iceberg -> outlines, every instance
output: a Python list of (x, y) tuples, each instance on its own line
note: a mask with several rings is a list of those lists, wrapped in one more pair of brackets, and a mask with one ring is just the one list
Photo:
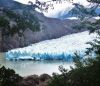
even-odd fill
[(13, 49), (5, 53), (5, 55), (6, 59), (11, 60), (27, 60), (25, 59), (29, 60), (27, 59), (32, 60), (63, 60), (72, 61), (72, 57), (73, 57), (75, 52), (77, 51), (80, 55), (81, 56), (83, 56), (85, 54), (86, 48), (92, 47), (88, 44), (85, 43), (89, 42), (94, 40), (92, 39), (95, 39), (97, 35), (96, 33), (89, 34), (89, 32), (87, 31), (83, 31), (85, 32), (76, 33), (68, 35), (55, 39), (43, 41), (38, 43), (32, 44), (26, 47), (22, 48)]

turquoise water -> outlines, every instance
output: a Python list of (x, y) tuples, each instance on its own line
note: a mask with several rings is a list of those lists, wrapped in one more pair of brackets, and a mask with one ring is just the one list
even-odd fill
[(9, 61), (4, 58), (3, 54), (0, 54), (0, 64), (6, 66), (8, 68), (14, 69), (16, 72), (17, 73), (22, 76), (32, 75), (35, 74), (39, 75), (45, 73), (51, 74), (50, 75), (54, 72), (60, 73), (58, 69), (58, 66), (63, 65), (65, 68), (70, 69), (70, 66), (74, 66), (72, 65), (74, 64), (63, 61)]

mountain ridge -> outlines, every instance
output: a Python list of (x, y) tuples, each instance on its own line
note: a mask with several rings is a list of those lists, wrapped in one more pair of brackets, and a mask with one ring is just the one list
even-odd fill
[[(58, 38), (62, 36), (77, 32), (80, 32), (84, 30), (84, 29), (80, 31), (72, 28), (72, 25), (76, 24), (80, 22), (80, 20), (71, 20), (65, 19), (67, 20), (62, 20), (55, 18), (49, 18), (45, 16), (44, 15), (44, 14), (38, 12), (33, 9), (31, 5), (25, 5), (18, 2), (12, 0), (0, 0), (0, 2), (2, 1), (3, 4), (0, 4), (1, 13), (0, 16), (2, 13), (2, 15), (6, 14), (1, 10), (3, 9), (7, 9), (11, 11), (12, 11), (18, 15), (16, 16), (22, 16), (22, 18), (21, 22), (17, 22), (20, 26), (22, 28), (18, 28), (18, 32), (14, 33), (13, 36), (6, 36), (2, 47), (2, 44), (0, 44), (1, 45), (0, 48), (3, 48), (3, 51), (7, 51), (14, 48), (24, 47), (34, 43), (39, 42), (45, 40), (51, 39)], [(35, 25), (37, 29), (37, 26), (39, 26), (40, 31), (32, 31), (30, 23), (27, 22), (27, 20), (24, 18), (27, 17), (28, 21), (31, 22), (31, 24)], [(25, 22), (25, 20), (27, 24), (28, 23), (29, 24), (27, 26), (22, 22)], [(25, 10), (28, 13), (24, 13)], [(19, 34), (19, 33), (21, 33), (21, 38)], [(31, 16), (36, 16), (32, 18)], [(15, 20), (17, 19), (14, 16)], [(38, 23), (39, 21), (39, 25), (37, 25)], [(14, 23), (14, 22), (15, 21), (11, 22)], [(35, 28), (34, 26), (33, 30)], [(9, 20), (11, 20), (10, 18)], [(15, 30), (14, 28), (13, 30)], [(0, 38), (2, 38), (1, 36)], [(0, 41), (2, 41), (1, 39)], [(7, 3), (9, 4), (6, 4)], [(13, 5), (10, 5), (11, 4)], [(20, 18), (19, 19), (20, 21)]]

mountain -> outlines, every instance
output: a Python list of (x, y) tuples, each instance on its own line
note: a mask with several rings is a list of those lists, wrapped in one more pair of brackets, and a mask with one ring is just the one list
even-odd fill
[[(81, 16), (87, 16), (85, 17), (90, 16), (90, 14), (94, 15), (92, 16), (98, 16), (95, 14), (100, 14), (100, 5), (97, 9), (96, 7), (96, 10), (94, 10), (96, 6), (96, 4), (92, 4), (91, 2), (91, 5), (88, 1), (87, 3), (87, 0), (73, 0), (73, 2), (71, 2), (65, 1), (67, 2), (63, 1), (61, 2), (63, 3), (53, 3), (55, 2), (51, 3), (54, 5), (54, 9), (52, 10), (53, 9), (48, 9), (50, 10), (46, 13), (45, 11), (44, 13), (46, 16), (55, 18), (64, 19), (71, 17), (79, 17), (81, 13)], [(91, 13), (92, 11), (94, 13)], [(88, 14), (89, 12), (89, 16)], [(83, 14), (85, 15), (82, 15)]]
[[(78, 23), (80, 21), (74, 20), (62, 20), (54, 18), (50, 18), (46, 17), (41, 13), (37, 12), (38, 11), (33, 10), (31, 5), (25, 5), (15, 1), (11, 0), (0, 0), (0, 14), (1, 22), (4, 22), (4, 25), (3, 23), (0, 23), (1, 24), (0, 29), (1, 34), (0, 37), (0, 49), (3, 49), (0, 51), (6, 51), (15, 48), (27, 46), (30, 44), (45, 40), (57, 38), (67, 34), (70, 34), (75, 32), (79, 32), (79, 30), (76, 30), (71, 27), (73, 25)], [(3, 24), (3, 26), (1, 25)], [(3, 29), (1, 28), (3, 27)]]
[[(18, 2), (11, 0), (0, 0), (0, 34), (0, 51), (7, 51), (15, 48), (19, 48), (27, 46), (31, 44), (39, 42), (45, 40), (58, 38), (62, 36), (67, 35), (74, 33), (80, 32), (86, 30), (85, 28), (84, 28), (80, 30), (73, 28), (73, 26), (79, 24), (80, 22), (80, 20), (71, 20), (67, 19), (63, 20), (55, 18), (50, 18), (43, 15), (45, 14), (36, 11), (34, 10), (32, 5), (28, 5), (22, 4)], [(94, 22), (94, 19), (93, 20)]]
[[(86, 7), (77, 3), (74, 3), (74, 7), (70, 11), (67, 12), (65, 11), (64, 14), (62, 16), (59, 16), (60, 19), (65, 19), (70, 17), (91, 17), (92, 16), (92, 17), (95, 17), (98, 16), (98, 14), (100, 14), (100, 7), (97, 7), (95, 4), (94, 6)], [(97, 8), (96, 8), (97, 7)]]
[(19, 9), (24, 7), (25, 6), (21, 3), (11, 0), (0, 0), (0, 7), (3, 7), (13, 9)]

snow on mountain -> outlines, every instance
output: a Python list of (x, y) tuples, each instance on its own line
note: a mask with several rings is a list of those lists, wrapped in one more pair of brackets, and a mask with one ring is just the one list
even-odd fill
[[(43, 12), (45, 16), (55, 18), (61, 18), (65, 15), (67, 15), (67, 17), (71, 16), (66, 14), (72, 9), (73, 7), (74, 9), (74, 7), (73, 3), (77, 3), (78, 3), (86, 7), (87, 7), (91, 4), (88, 2), (86, 1), (88, 0), (74, 0), (72, 1), (74, 2), (72, 3), (68, 1), (70, 0), (62, 0), (62, 3), (58, 3), (54, 2), (51, 0), (44, 0), (47, 1), (52, 1), (49, 3), (53, 4), (54, 8), (54, 9), (49, 8), (48, 11), (49, 12)], [(28, 4), (28, 1), (33, 1), (31, 2), (35, 3), (35, 0), (16, 0), (14, 1), (18, 1), (25, 4)], [(45, 1), (43, 0), (38, 0), (41, 1)], [(35, 10), (40, 11), (38, 9)]]
[(64, 1), (63, 2), (59, 4), (59, 2), (57, 5), (56, 1), (54, 4), (54, 2), (52, 3), (54, 6), (54, 10), (50, 9), (49, 8), (48, 12), (44, 12), (44, 15), (48, 17), (59, 18), (60, 18), (64, 15), (66, 15), (73, 7), (74, 9), (74, 7), (73, 3), (77, 3), (78, 3), (84, 6), (88, 7), (90, 3), (88, 2), (86, 1), (88, 0), (73, 0), (73, 2), (72, 4), (71, 2), (67, 1), (68, 2)]
[(96, 36), (96, 34), (90, 34), (90, 36), (88, 31), (84, 31), (84, 32), (72, 34), (71, 35), (67, 35), (57, 39), (48, 40), (41, 42), (33, 44), (27, 47), (14, 49), (7, 52), (6, 51), (5, 57), (6, 55), (6, 59), (11, 60), (18, 59), (16, 60), (21, 59), (27, 59), (42, 60), (47, 60), (52, 59), (57, 60), (55, 59), (69, 60), (67, 61), (71, 60), (73, 59), (71, 59), (74, 54), (75, 51), (80, 52), (80, 55), (84, 55), (84, 52), (87, 50), (85, 49), (91, 46), (89, 44), (85, 44), (88, 42), (93, 40)]
[[(43, 11), (42, 13), (46, 16), (49, 17), (54, 18), (65, 19), (71, 17), (76, 17), (80, 15), (80, 13), (84, 14), (83, 10), (84, 12), (84, 9), (85, 7), (88, 11), (89, 10), (88, 7), (89, 9), (92, 5), (93, 8), (94, 4), (91, 3), (86, 0), (73, 0), (72, 2), (68, 0), (61, 0), (60, 4), (58, 1), (58, 3), (55, 1), (50, 0), (45, 0), (45, 3), (47, 1), (47, 4), (53, 4), (54, 9), (50, 9), (53, 7), (49, 7), (48, 11)], [(28, 1), (32, 1), (34, 4), (36, 0), (23, 0), (25, 1), (21, 0), (16, 0), (14, 1), (18, 1), (25, 4), (28, 4)], [(94, 11), (96, 12), (92, 14), (96, 14), (95, 13), (99, 15), (100, 13), (100, 7), (99, 7)], [(75, 4), (73, 6), (73, 2), (74, 3), (79, 4), (81, 9), (79, 10), (75, 5)], [(39, 0), (40, 2), (44, 2), (44, 0)], [(39, 12), (41, 12), (38, 8), (36, 10)], [(84, 16), (88, 17), (86, 15), (88, 14), (82, 16)], [(82, 7), (84, 6), (84, 8)], [(78, 12), (75, 12), (76, 11)]]

